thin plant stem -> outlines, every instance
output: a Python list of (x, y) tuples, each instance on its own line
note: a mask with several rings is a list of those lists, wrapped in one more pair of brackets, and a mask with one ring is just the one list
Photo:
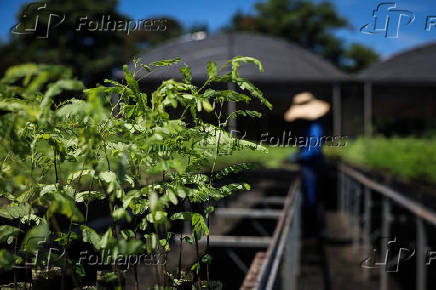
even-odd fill
[(59, 183), (59, 179), (57, 167), (57, 151), (56, 146), (53, 146), (53, 152), (54, 156), (53, 160), (54, 164), (55, 177), (56, 183)]
[[(111, 201), (111, 197), (109, 195), (107, 191), (101, 182), (100, 181), (100, 186), (105, 193), (106, 196), (108, 196), (108, 206), (112, 222), (111, 223), (112, 234), (116, 236), (118, 240), (118, 233), (116, 229), (115, 224), (113, 217), (113, 205)], [(113, 272), (116, 273), (118, 282), (118, 286), (121, 287), (121, 279), (119, 270), (117, 266), (116, 260), (114, 260), (113, 267)]]
[(182, 258), (183, 242), (183, 234), (181, 234), (180, 237), (180, 248), (179, 255), (178, 270), (178, 274), (180, 280), (182, 277), (181, 278), (182, 262)]
[(105, 157), (107, 164), (108, 170), (111, 171), (111, 168), (107, 153), (106, 143), (104, 139), (103, 143), (104, 141), (104, 149)]
[[(62, 270), (62, 282), (61, 287), (65, 287), (65, 272), (68, 264), (68, 268), (70, 266), (68, 263), (68, 247), (70, 239), (72, 228), (72, 219), (70, 219), (70, 222), (68, 231), (67, 236), (67, 240), (64, 246), (64, 266)], [(78, 284), (73, 268), (71, 272), (73, 283), (77, 288)]]
[(198, 264), (198, 286), (200, 290), (201, 288), (201, 263), (199, 251), (199, 247), (198, 240), (195, 233), (194, 232), (194, 237), (196, 249), (197, 260)]
[[(14, 266), (13, 276), (14, 274), (14, 285), (15, 289), (19, 289), (17, 287), (17, 276), (16, 269)], [(17, 254), (18, 244), (18, 237), (15, 237), (14, 253), (15, 255)], [(21, 230), (21, 223), (19, 223), (19, 230)]]
[[(86, 201), (84, 202), (85, 204), (85, 219), (84, 223), (86, 226), (88, 219), (89, 205), (90, 201)], [(88, 194), (90, 194), (94, 181), (94, 179), (92, 179), (88, 188)]]
[[(218, 122), (218, 135), (215, 150), (215, 154), (213, 164), (211, 169), (211, 173), (210, 182), (211, 184), (212, 180), (213, 174), (215, 170), (217, 159), (219, 151), (219, 147), (221, 136), (221, 119), (222, 113), (223, 103), (221, 100), (220, 104), (220, 108), (219, 112), (217, 116)], [(210, 235), (207, 235), (206, 240), (206, 253), (207, 255), (209, 251), (210, 241)], [(207, 264), (206, 267), (207, 282), (209, 286), (210, 279), (209, 281), (210, 276), (209, 269), (209, 264)], [(208, 213), (207, 216), (207, 226), (210, 231), (210, 213)], [(208, 193), (207, 207), (209, 208), (211, 203), (210, 200), (210, 196)]]

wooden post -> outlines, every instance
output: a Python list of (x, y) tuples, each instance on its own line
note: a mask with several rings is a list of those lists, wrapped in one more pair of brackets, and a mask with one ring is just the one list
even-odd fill
[(333, 115), (333, 135), (336, 136), (341, 136), (342, 132), (341, 131), (342, 113), (341, 104), (341, 85), (338, 83), (333, 84), (332, 99), (333, 109), (332, 107)]
[(344, 199), (343, 197), (345, 189), (344, 188), (344, 183), (345, 183), (344, 179), (344, 174), (339, 168), (337, 171), (337, 211), (339, 212), (343, 212), (343, 205)]
[[(345, 209), (346, 217), (349, 222), (351, 221), (350, 215), (351, 215), (352, 198), (353, 186), (353, 179), (352, 181), (351, 177), (347, 176), (346, 188), (345, 195)], [(349, 230), (352, 228), (348, 227)]]
[[(388, 250), (387, 245), (387, 239), (390, 235), (391, 209), (391, 205), (389, 200), (387, 197), (383, 197), (382, 206), (382, 223), (381, 230), (382, 234), (381, 245), (381, 257), (387, 264), (388, 260), (387, 253)], [(385, 267), (380, 267), (380, 290), (388, 290), (388, 279), (387, 272)]]
[(352, 218), (353, 220), (353, 238), (352, 236), (353, 244), (353, 250), (355, 253), (359, 249), (360, 241), (360, 205), (361, 191), (361, 187), (360, 185), (356, 180), (354, 192), (353, 197), (354, 195), (353, 212)]
[(417, 216), (417, 225), (416, 242), (417, 246), (416, 253), (416, 290), (423, 290), (427, 289), (427, 271), (425, 263), (426, 248), (427, 240), (425, 228), (423, 220)]
[(365, 137), (371, 137), (373, 132), (372, 123), (372, 83), (368, 82), (367, 81), (364, 85), (364, 133)]
[[(368, 187), (364, 186), (364, 223), (363, 232), (364, 230), (363, 239), (363, 244), (364, 256), (366, 257), (370, 257), (371, 253), (371, 206), (372, 208), (371, 201), (371, 191)], [(364, 277), (365, 279), (369, 279), (369, 271), (365, 271), (364, 273)]]
[(295, 217), (296, 236), (295, 238), (296, 242), (294, 251), (295, 257), (295, 268), (294, 272), (295, 276), (293, 277), (294, 281), (294, 288), (291, 289), (297, 289), (296, 286), (297, 278), (300, 274), (300, 270), (301, 246), (301, 216), (302, 198), (301, 191), (297, 191), (296, 208)]

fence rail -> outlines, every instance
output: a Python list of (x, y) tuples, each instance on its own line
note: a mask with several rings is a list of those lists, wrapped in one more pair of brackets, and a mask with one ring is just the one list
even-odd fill
[(300, 232), (301, 228), (300, 223), (301, 203), (300, 184), (300, 180), (297, 179), (291, 186), (285, 201), (284, 207), (280, 216), (270, 245), (263, 260), (259, 274), (257, 276), (254, 289), (263, 290), (277, 289), (278, 287), (291, 290), (296, 289), (296, 280), (299, 270), (300, 240)]
[[(338, 207), (342, 213), (344, 213), (349, 221), (349, 229), (351, 230), (353, 239), (353, 245), (356, 250), (359, 247), (361, 230), (360, 221), (363, 220), (363, 250), (366, 257), (370, 257), (371, 251), (371, 236), (372, 212), (373, 198), (374, 194), (379, 194), (382, 200), (381, 213), (382, 220), (379, 229), (381, 233), (381, 237), (387, 237), (391, 234), (392, 212), (392, 206), (396, 205), (406, 210), (415, 217), (416, 223), (416, 290), (425, 290), (427, 286), (427, 271), (425, 263), (425, 251), (427, 244), (426, 226), (431, 225), (436, 225), (436, 215), (434, 211), (415, 201), (407, 197), (406, 195), (394, 190), (371, 179), (364, 174), (341, 162), (338, 167)], [(388, 278), (386, 269), (380, 266), (380, 290), (388, 290)], [(387, 257), (387, 242), (382, 240), (380, 245), (381, 249), (381, 257)], [(363, 198), (363, 212), (361, 212), (360, 202)]]

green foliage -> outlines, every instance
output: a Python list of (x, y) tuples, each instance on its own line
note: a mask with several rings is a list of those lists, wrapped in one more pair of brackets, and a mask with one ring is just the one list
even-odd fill
[[(35, 21), (38, 21), (37, 29), (34, 34), (24, 35), (17, 35), (11, 34), (11, 39), (9, 43), (0, 48), (3, 63), (10, 65), (28, 62), (35, 62), (47, 64), (68, 64), (73, 68), (75, 75), (89, 83), (101, 81), (112, 68), (125, 62), (136, 52), (134, 44), (128, 38), (126, 33), (112, 30), (99, 32), (91, 31), (84, 26), (79, 29), (79, 24), (84, 22), (81, 18), (86, 16), (88, 21), (101, 24), (102, 15), (111, 15), (111, 19), (127, 21), (127, 17), (117, 12), (117, 1), (95, 0), (91, 1), (81, 0), (69, 0), (65, 1), (49, 0), (43, 2), (27, 3), (21, 6), (16, 22), (20, 24), (21, 29), (35, 27)], [(52, 17), (51, 13), (61, 16), (65, 15), (65, 20), (59, 25), (55, 25), (61, 20), (57, 17)], [(48, 38), (40, 38), (45, 36), (47, 28), (50, 24), (50, 33)], [(46, 9), (37, 10), (44, 2), (46, 2)]]
[(5, 249), (0, 249), (0, 268), (6, 269), (7, 270), (11, 270), (13, 267), (21, 262), (21, 259), (16, 255), (11, 254), (10, 252)]
[(35, 226), (29, 230), (27, 231), (26, 235), (23, 240), (22, 245), (22, 249), (29, 253), (35, 253), (39, 248), (43, 246), (43, 243), (47, 240), (49, 233), (49, 227), (47, 223), (42, 223), (40, 224)]
[(46, 213), (48, 219), (55, 213), (64, 215), (70, 219), (75, 222), (79, 222), (83, 221), (83, 215), (78, 209), (75, 204), (75, 200), (71, 197), (66, 194), (60, 192), (56, 192), (53, 194), (48, 194), (44, 196), (44, 200), (45, 200), (50, 204)]
[(91, 243), (93, 247), (97, 250), (99, 250), (101, 246), (101, 238), (93, 229), (88, 227), (84, 225), (81, 226), (82, 231), (82, 235), (83, 239), (84, 242)]
[[(139, 70), (150, 72), (177, 63), (180, 59), (163, 60), (143, 65), (138, 59), (134, 61), (132, 70), (124, 66), (125, 82), (106, 80), (107, 86), (84, 89), (79, 81), (71, 79), (71, 72), (61, 67), (27, 65), (11, 68), (1, 81), (0, 126), (2, 133), (0, 144), (0, 196), (8, 201), (5, 207), (0, 208), (0, 215), (11, 223), (0, 227), (0, 242), (20, 242), (22, 250), (28, 253), (26, 260), (34, 259), (36, 252), (49, 242), (67, 253), (72, 241), (91, 244), (95, 251), (117, 262), (117, 257), (146, 252), (156, 254), (170, 252), (170, 241), (175, 234), (173, 225), (181, 220), (191, 222), (192, 236), (184, 241), (195, 242), (210, 234), (209, 219), (214, 210), (214, 202), (226, 197), (234, 192), (251, 189), (248, 184), (223, 184), (217, 180), (252, 167), (248, 164), (234, 165), (218, 170), (218, 158), (240, 151), (266, 152), (265, 148), (254, 143), (233, 137), (227, 130), (227, 120), (238, 116), (261, 117), (260, 112), (239, 110), (230, 116), (224, 116), (223, 112), (226, 102), (250, 102), (254, 97), (271, 109), (270, 103), (254, 85), (239, 76), (238, 69), (243, 63), (251, 63), (263, 70), (262, 64), (258, 60), (248, 57), (235, 57), (219, 68), (211, 61), (208, 66), (209, 78), (201, 87), (192, 84), (191, 69), (187, 66), (182, 68), (183, 81), (166, 80), (150, 96), (142, 92), (137, 77)], [(104, 229), (93, 229), (88, 223), (89, 206), (97, 202), (108, 206), (111, 214), (111, 226)], [(76, 261), (65, 259), (63, 263), (64, 272), (83, 276), (85, 269), (76, 267)], [(242, 91), (217, 90), (215, 84), (233, 81)], [(200, 110), (216, 117), (215, 123), (209, 123), (200, 117)], [(2, 252), (1, 260), (12, 262), (16, 253)], [(66, 101), (59, 98), (62, 93), (78, 93), (77, 97)], [(199, 210), (184, 212), (180, 205), (187, 203)], [(211, 257), (204, 256), (196, 262), (210, 263)], [(122, 271), (116, 265), (115, 270), (117, 278)], [(113, 95), (118, 95), (118, 102), (112, 103)], [(169, 113), (174, 108), (181, 108), (178, 113)], [(227, 67), (231, 69), (229, 73), (221, 73)], [(20, 238), (21, 230), (25, 234)]]
[(0, 243), (3, 242), (7, 241), (8, 245), (9, 244), (13, 241), (14, 237), (18, 235), (20, 231), (18, 228), (12, 226), (6, 225), (1, 225), (0, 228)]
[(241, 166), (243, 167), (247, 166), (247, 168), (241, 168), (244, 170), (259, 166), (262, 166), (268, 168), (277, 168), (281, 166), (284, 161), (288, 158), (291, 153), (299, 149), (294, 147), (266, 146), (267, 150), (267, 153), (263, 151), (255, 151), (248, 149), (243, 150), (234, 152), (230, 155), (219, 156), (217, 162), (217, 168), (224, 168), (223, 173), (217, 172), (217, 179), (222, 174), (228, 175), (229, 173), (226, 168), (229, 167), (234, 167), (235, 172), (240, 172)]
[[(145, 47), (153, 46), (183, 34), (184, 28), (177, 20), (166, 17), (156, 17), (144, 20), (141, 29), (125, 31), (125, 22), (132, 28), (133, 24), (129, 24), (130, 19), (118, 11), (118, 1), (94, 0), (46, 0), (23, 4), (17, 14), (16, 24), (20, 24), (18, 31), (35, 27), (36, 20), (38, 24), (34, 33), (17, 35), (12, 33), (8, 44), (0, 45), (0, 72), (4, 72), (9, 66), (29, 62), (34, 62), (42, 64), (68, 64), (73, 70), (75, 75), (88, 84), (94, 84), (102, 81), (114, 67), (119, 67)], [(65, 15), (63, 22), (57, 25), (63, 15)], [(49, 26), (50, 28), (49, 36), (45, 38)], [(93, 29), (97, 23), (100, 29)], [(121, 23), (114, 29), (115, 23)], [(45, 4), (45, 8), (37, 10)], [(88, 27), (87, 23), (91, 23)]]
[(354, 43), (348, 49), (345, 54), (347, 58), (351, 60), (351, 63), (345, 66), (346, 70), (354, 73), (362, 70), (366, 68), (371, 64), (375, 63), (379, 60), (379, 56), (376, 52), (369, 48), (365, 46), (360, 44)]
[(378, 57), (376, 53), (371, 49), (360, 44), (353, 43), (348, 47), (344, 46), (344, 41), (334, 35), (334, 30), (346, 28), (350, 27), (349, 21), (338, 14), (333, 3), (326, 1), (322, 1), (318, 2), (305, 0), (270, 0), (258, 2), (255, 6), (255, 14), (244, 14), (239, 12), (234, 15), (231, 23), (225, 30), (257, 32), (287, 39), (300, 45), (325, 58), (341, 68), (355, 72), (377, 61)]
[(349, 142), (347, 146), (339, 148), (330, 147), (324, 149), (327, 155), (333, 157), (339, 157), (348, 162), (392, 174), (404, 179), (420, 181), (427, 183), (436, 183), (436, 154), (435, 150), (436, 146), (436, 139), (391, 138), (378, 137), (373, 139), (363, 138), (359, 138), (355, 141)]

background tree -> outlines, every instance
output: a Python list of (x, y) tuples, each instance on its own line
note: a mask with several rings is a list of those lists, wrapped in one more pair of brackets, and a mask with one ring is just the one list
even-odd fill
[(379, 55), (369, 48), (360, 44), (354, 43), (349, 48), (346, 52), (346, 55), (350, 62), (349, 64), (345, 65), (345, 69), (350, 72), (357, 72), (368, 67), (369, 64), (374, 63), (379, 60)]
[(179, 21), (170, 17), (156, 17), (152, 19), (148, 19), (148, 21), (153, 21), (157, 19), (164, 20), (161, 25), (165, 26), (165, 30), (157, 32), (155, 31), (138, 30), (131, 33), (128, 39), (135, 45), (138, 45), (140, 50), (143, 50), (153, 46), (155, 46), (169, 39), (177, 37), (183, 34), (185, 29)]
[[(225, 28), (225, 30), (238, 31), (252, 31), (285, 38), (300, 45), (329, 60), (334, 64), (343, 69), (349, 69), (347, 64), (354, 63), (359, 63), (359, 67), (351, 68), (353, 70), (365, 67), (377, 59), (373, 57), (366, 59), (352, 53), (348, 53), (348, 49), (356, 50), (356, 46), (345, 47), (342, 40), (335, 36), (333, 31), (342, 28), (351, 27), (347, 19), (343, 18), (337, 13), (334, 5), (329, 2), (313, 3), (312, 1), (300, 0), (267, 0), (269, 1), (255, 4), (255, 14), (244, 14), (240, 12), (236, 13), (233, 17), (230, 26)], [(376, 53), (369, 48), (359, 45), (359, 49), (376, 57)], [(358, 57), (359, 60), (354, 61), (354, 57)]]
[[(24, 32), (25, 28), (34, 27), (37, 15), (38, 19), (37, 31), (30, 34), (11, 34), (10, 42), (0, 47), (0, 73), (4, 72), (9, 66), (28, 62), (43, 64), (60, 64), (70, 66), (75, 74), (88, 85), (100, 82), (111, 75), (112, 70), (130, 61), (133, 56), (142, 48), (154, 45), (182, 33), (182, 26), (175, 20), (167, 20), (165, 31), (137, 33), (128, 33), (121, 27), (116, 31), (112, 31), (113, 24), (109, 23), (108, 15), (111, 21), (128, 22), (128, 17), (117, 12), (118, 0), (47, 0), (45, 8), (37, 10), (46, 2), (35, 3), (23, 5), (18, 13), (17, 22), (19, 28), (18, 32)], [(60, 17), (50, 17), (50, 14), (65, 15), (64, 21), (56, 26)], [(51, 21), (49, 34), (47, 38), (40, 38), (46, 34), (49, 21)], [(89, 23), (93, 21), (92, 25), (84, 25), (79, 29), (79, 23)], [(99, 25), (97, 30), (92, 31), (95, 24)], [(87, 16), (86, 20), (80, 19)], [(104, 16), (106, 20), (102, 20)]]

